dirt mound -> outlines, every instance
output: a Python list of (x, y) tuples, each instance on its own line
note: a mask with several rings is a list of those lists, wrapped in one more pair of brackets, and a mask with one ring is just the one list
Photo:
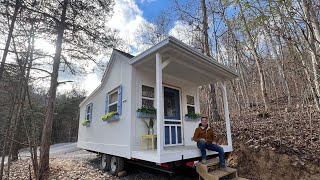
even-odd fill
[(320, 180), (320, 166), (312, 162), (300, 159), (298, 156), (294, 155), (281, 154), (271, 150), (265, 149), (258, 149), (250, 148), (242, 145), (240, 146), (236, 146), (234, 152), (230, 155), (229, 159), (229, 163), (233, 166), (238, 169), (239, 176), (245, 177), (254, 180), (303, 180)]
[[(274, 108), (269, 112), (269, 116), (266, 118), (259, 116), (259, 108), (248, 110), (240, 115), (235, 115), (231, 117), (231, 124), (233, 147), (234, 151), (231, 156), (231, 161), (239, 171), (239, 175), (245, 177), (252, 179), (283, 179), (294, 180), (307, 179), (320, 180), (320, 113), (315, 111), (308, 107), (296, 106), (298, 108)], [(211, 124), (218, 138), (220, 144), (227, 144), (225, 126), (225, 121), (218, 121)]]

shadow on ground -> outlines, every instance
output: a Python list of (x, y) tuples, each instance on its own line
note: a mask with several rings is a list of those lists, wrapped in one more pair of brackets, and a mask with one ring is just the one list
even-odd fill
[[(137, 179), (164, 180), (168, 179), (175, 180), (194, 180), (198, 179), (198, 175), (195, 169), (195, 168), (188, 167), (184, 166), (177, 168), (175, 174), (170, 176), (169, 174), (164, 172), (133, 164), (129, 163), (125, 163), (125, 169), (127, 172), (127, 176), (119, 178), (125, 180)], [(99, 158), (95, 158), (88, 161), (87, 164), (93, 167), (94, 168), (99, 168)]]

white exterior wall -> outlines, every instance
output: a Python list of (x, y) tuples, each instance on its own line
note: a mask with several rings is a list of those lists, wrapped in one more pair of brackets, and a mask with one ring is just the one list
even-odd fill
[[(130, 150), (130, 130), (131, 124), (130, 120), (131, 114), (131, 80), (132, 66), (127, 63), (127, 58), (116, 52), (115, 53), (115, 58), (121, 58), (119, 59), (114, 59), (109, 72), (105, 78), (103, 87), (80, 107), (79, 133), (78, 140), (78, 147), (85, 149), (129, 158), (131, 157)], [(108, 122), (101, 121), (101, 117), (105, 114), (106, 96), (109, 92), (120, 86), (122, 84), (122, 113), (119, 120)], [(81, 123), (84, 119), (85, 109), (89, 103), (93, 103), (92, 120), (89, 127), (82, 126)]]
[[(164, 73), (163, 78), (163, 82), (164, 86), (167, 86), (171, 88), (175, 88), (180, 90), (181, 99), (180, 106), (181, 110), (180, 110), (182, 118), (183, 137), (184, 145), (195, 145), (195, 142), (191, 140), (193, 136), (195, 128), (198, 127), (199, 121), (185, 121), (184, 116), (187, 112), (187, 100), (186, 95), (195, 96), (195, 109), (196, 113), (200, 113), (200, 108), (198, 88), (197, 86), (181, 79), (178, 79), (174, 77), (169, 76)], [(156, 86), (156, 80), (155, 73), (147, 70), (137, 69), (136, 72), (136, 79), (135, 83), (136, 87), (135, 87), (137, 94), (133, 101), (137, 101), (135, 102), (132, 107), (135, 111), (142, 106), (142, 85), (149, 86), (155, 88)], [(135, 137), (133, 147), (134, 150), (139, 150), (141, 143), (141, 136), (147, 134), (147, 128), (142, 119), (138, 118), (135, 116), (131, 118), (134, 121), (135, 133), (133, 133), (134, 137)], [(155, 120), (154, 127), (154, 134), (156, 134), (157, 126), (156, 128), (157, 124)], [(156, 109), (156, 99), (154, 104)]]

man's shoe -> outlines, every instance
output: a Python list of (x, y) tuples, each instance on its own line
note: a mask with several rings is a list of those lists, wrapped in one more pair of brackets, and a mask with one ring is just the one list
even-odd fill
[(202, 159), (200, 163), (202, 164), (206, 164), (207, 160), (206, 162), (206, 159)]
[(219, 168), (222, 170), (226, 170), (227, 166), (225, 165), (219, 165)]

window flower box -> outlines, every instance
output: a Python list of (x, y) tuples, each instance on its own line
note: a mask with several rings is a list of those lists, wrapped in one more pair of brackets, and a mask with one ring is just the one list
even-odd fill
[(156, 114), (150, 114), (143, 112), (136, 112), (136, 116), (139, 118), (156, 118)]
[(119, 120), (120, 118), (119, 114), (117, 113), (119, 112), (112, 111), (114, 112), (110, 112), (105, 115), (101, 118), (103, 122), (104, 121), (109, 122)]
[(89, 120), (86, 120), (82, 121), (81, 125), (84, 126), (89, 127), (90, 125), (90, 121)]
[(136, 116), (139, 118), (156, 118), (156, 109), (153, 107), (144, 107), (144, 106), (140, 108), (136, 111)]
[(185, 116), (185, 120), (188, 121), (200, 121), (201, 119), (201, 115), (199, 114), (186, 114)]

